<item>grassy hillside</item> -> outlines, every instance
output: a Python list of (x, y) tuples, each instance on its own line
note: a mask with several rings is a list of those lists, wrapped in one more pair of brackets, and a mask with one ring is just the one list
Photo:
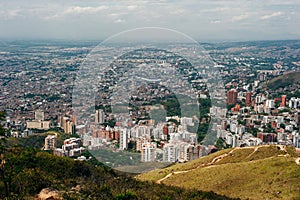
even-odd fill
[(298, 157), (293, 147), (273, 146), (261, 146), (258, 147), (227, 149), (210, 155), (191, 162), (180, 164), (176, 164), (168, 168), (152, 171), (135, 177), (139, 180), (156, 182), (164, 185), (177, 186), (184, 188), (207, 191), (211, 191), (234, 198), (249, 199), (300, 199), (300, 166), (294, 161), (298, 161)]
[(300, 72), (293, 72), (275, 78), (271, 80), (267, 83), (267, 87), (270, 89), (276, 90), (277, 89), (282, 88), (296, 84), (300, 82)]

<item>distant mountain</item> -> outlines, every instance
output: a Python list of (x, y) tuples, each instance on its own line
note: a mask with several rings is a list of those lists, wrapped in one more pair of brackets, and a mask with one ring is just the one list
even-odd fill
[(256, 200), (263, 199), (300, 199), (300, 171), (299, 158), (293, 147), (275, 146), (261, 146), (257, 147), (237, 148), (223, 150), (191, 162), (180, 164), (176, 164), (170, 167), (153, 171), (136, 176), (137, 180), (149, 181), (153, 181), (160, 184), (173, 186), (177, 186), (182, 188), (216, 192), (218, 194), (225, 195), (233, 198), (250, 199)]
[(292, 86), (296, 84), (300, 84), (300, 72), (291, 72), (277, 77), (270, 80), (267, 84), (267, 86), (269, 89), (276, 90), (280, 88), (286, 88), (284, 87)]

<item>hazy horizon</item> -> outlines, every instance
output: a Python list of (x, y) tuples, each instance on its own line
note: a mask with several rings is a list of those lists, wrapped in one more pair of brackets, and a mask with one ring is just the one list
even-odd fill
[[(41, 42), (39, 43), (48, 42), (77, 42), (96, 43), (100, 43), (106, 40), (107, 39), (77, 39), (59, 38), (0, 38), (0, 44), (8, 42), (8, 43), (13, 42)], [(201, 41), (197, 40), (195, 41), (201, 44), (203, 44), (207, 43), (208, 44), (212, 44), (231, 43), (245, 43), (250, 42), (248, 43), (255, 42), (265, 42), (284, 41), (300, 41), (300, 38), (292, 38), (290, 39), (276, 39), (252, 40), (199, 40)]]

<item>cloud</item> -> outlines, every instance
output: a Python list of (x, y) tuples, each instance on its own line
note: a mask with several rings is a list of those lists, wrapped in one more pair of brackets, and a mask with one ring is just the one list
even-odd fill
[(181, 8), (171, 8), (170, 13), (171, 14), (176, 14), (174, 15), (182, 14), (186, 11), (185, 10)]
[(250, 15), (246, 13), (247, 14), (242, 14), (237, 16), (233, 16), (231, 20), (231, 21), (235, 22), (240, 21), (246, 19), (250, 17)]
[(133, 11), (137, 9), (139, 7), (136, 5), (128, 5), (127, 8), (129, 11)]
[(119, 18), (119, 17), (123, 15), (122, 13), (110, 13), (108, 16), (113, 19)]
[(218, 24), (221, 23), (221, 20), (212, 20), (210, 23), (214, 24)]
[(92, 7), (88, 6), (83, 7), (81, 6), (71, 6), (67, 7), (64, 9), (60, 11), (57, 11), (56, 14), (51, 15), (49, 16), (43, 17), (41, 18), (46, 20), (59, 19), (65, 17), (63, 16), (74, 15), (93, 14), (97, 13), (101, 11), (107, 10), (109, 7), (105, 5), (101, 5), (103, 6)]
[(8, 13), (7, 13), (9, 17), (9, 18), (13, 18), (19, 15), (20, 11), (19, 9), (16, 9), (8, 11)]
[(113, 22), (116, 23), (124, 23), (126, 21), (123, 19), (117, 19)]
[(69, 7), (66, 9), (65, 9), (63, 13), (66, 14), (70, 14), (77, 13), (81, 14), (82, 13), (94, 13), (104, 10), (108, 9), (108, 6), (104, 6), (92, 7), (88, 7), (72, 6), (74, 7)]
[(20, 16), (21, 16), (21, 10), (19, 9), (9, 9), (7, 10), (0, 10), (0, 17), (4, 20), (12, 20)]
[(265, 15), (261, 17), (260, 18), (260, 19), (265, 20), (276, 17), (280, 16), (284, 14), (283, 12), (274, 12), (268, 15)]
[(226, 7), (218, 7), (216, 8), (202, 9), (201, 12), (205, 12), (210, 13), (210, 12), (215, 13), (222, 12), (230, 10), (230, 8)]

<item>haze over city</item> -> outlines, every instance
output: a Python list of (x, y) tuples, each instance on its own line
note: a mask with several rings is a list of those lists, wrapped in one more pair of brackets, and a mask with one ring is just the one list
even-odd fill
[(64, 39), (101, 40), (125, 30), (141, 27), (160, 27), (172, 29), (182, 32), (190, 36), (199, 41), (237, 41), (287, 39), (299, 39), (300, 2), (296, 0), (281, 1), (279, 0), (254, 1), (240, 0), (218, 0), (212, 1), (208, 0), (200, 1), (193, 0), (185, 1), (156, 0), (152, 1), (96, 1), (92, 0), (84, 1), (39, 1), (35, 0), (25, 1), (16, 0), (12, 1), (0, 1), (0, 39)]

